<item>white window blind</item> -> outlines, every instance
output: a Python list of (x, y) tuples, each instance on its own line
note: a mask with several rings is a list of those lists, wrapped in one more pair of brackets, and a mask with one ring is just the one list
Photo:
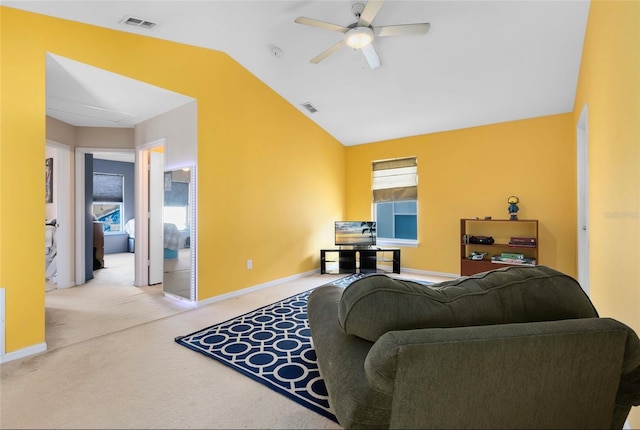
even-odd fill
[(373, 162), (372, 171), (373, 169), (373, 197), (374, 203), (394, 201), (417, 200), (417, 161), (416, 157), (379, 161)]

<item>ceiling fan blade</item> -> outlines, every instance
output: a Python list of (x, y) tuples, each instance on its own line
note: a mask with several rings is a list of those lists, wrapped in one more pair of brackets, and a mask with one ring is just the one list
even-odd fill
[(310, 60), (311, 63), (316, 64), (335, 52), (345, 45), (345, 44), (344, 40), (341, 40), (341, 41), (324, 51), (322, 53)]
[(383, 0), (369, 0), (360, 16), (357, 26), (370, 26), (382, 6), (384, 2)]
[(349, 29), (346, 27), (317, 20), (305, 17), (299, 17), (295, 19), (296, 23), (307, 25), (337, 32), (346, 33)]
[(380, 59), (372, 44), (368, 44), (368, 45), (361, 49), (361, 50), (369, 65), (372, 70), (379, 68), (381, 64)]
[(415, 23), (417, 24), (394, 25), (390, 26), (374, 27), (374, 32), (375, 36), (380, 37), (391, 36), (406, 35), (421, 34), (425, 34), (429, 31), (430, 27), (430, 23)]

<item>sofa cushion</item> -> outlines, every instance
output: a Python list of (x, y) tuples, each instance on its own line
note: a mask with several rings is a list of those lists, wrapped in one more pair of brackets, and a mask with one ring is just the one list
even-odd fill
[(597, 312), (577, 281), (569, 276), (545, 266), (525, 267), (514, 266), (426, 286), (417, 282), (393, 279), (385, 275), (372, 275), (356, 280), (345, 289), (339, 304), (338, 314), (339, 324), (344, 333), (356, 336), (374, 342), (387, 331), (398, 330), (443, 327), (456, 327), (597, 317)]

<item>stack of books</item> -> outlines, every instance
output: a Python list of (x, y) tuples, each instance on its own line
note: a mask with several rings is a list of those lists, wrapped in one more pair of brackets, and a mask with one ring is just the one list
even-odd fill
[(509, 244), (510, 246), (521, 247), (536, 247), (536, 239), (531, 237), (511, 237)]
[(503, 253), (501, 254), (492, 256), (491, 261), (493, 263), (504, 264), (523, 265), (532, 266), (536, 265), (536, 260), (530, 257), (526, 257), (524, 254), (514, 253)]

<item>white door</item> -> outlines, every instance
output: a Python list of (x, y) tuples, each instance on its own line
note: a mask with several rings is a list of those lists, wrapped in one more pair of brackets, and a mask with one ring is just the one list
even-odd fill
[(56, 233), (57, 251), (57, 288), (67, 288), (74, 285), (72, 278), (72, 251), (71, 244), (73, 240), (73, 221), (71, 207), (72, 182), (70, 173), (71, 171), (71, 155), (70, 146), (60, 144), (56, 146), (56, 152), (58, 173), (55, 177), (57, 189), (61, 191), (53, 195), (57, 205), (57, 222), (59, 226)]
[(589, 205), (588, 162), (588, 108), (586, 104), (583, 109), (577, 125), (577, 209), (578, 213), (577, 222), (577, 237), (578, 281), (586, 293), (589, 294), (590, 285), (589, 240)]
[(71, 150), (69, 146), (52, 141), (46, 140), (47, 151), (54, 151), (54, 190), (53, 197), (55, 205), (55, 217), (58, 225), (55, 232), (56, 254), (55, 267), (49, 268), (56, 273), (55, 280), (57, 288), (67, 288), (74, 285), (73, 260), (73, 252), (74, 228), (75, 222), (71, 204), (71, 197), (73, 193), (73, 187), (71, 163)]
[(149, 166), (149, 268), (148, 281), (149, 285), (163, 283), (164, 244), (163, 233), (163, 221), (162, 217), (164, 201), (164, 153), (149, 151), (150, 159)]

